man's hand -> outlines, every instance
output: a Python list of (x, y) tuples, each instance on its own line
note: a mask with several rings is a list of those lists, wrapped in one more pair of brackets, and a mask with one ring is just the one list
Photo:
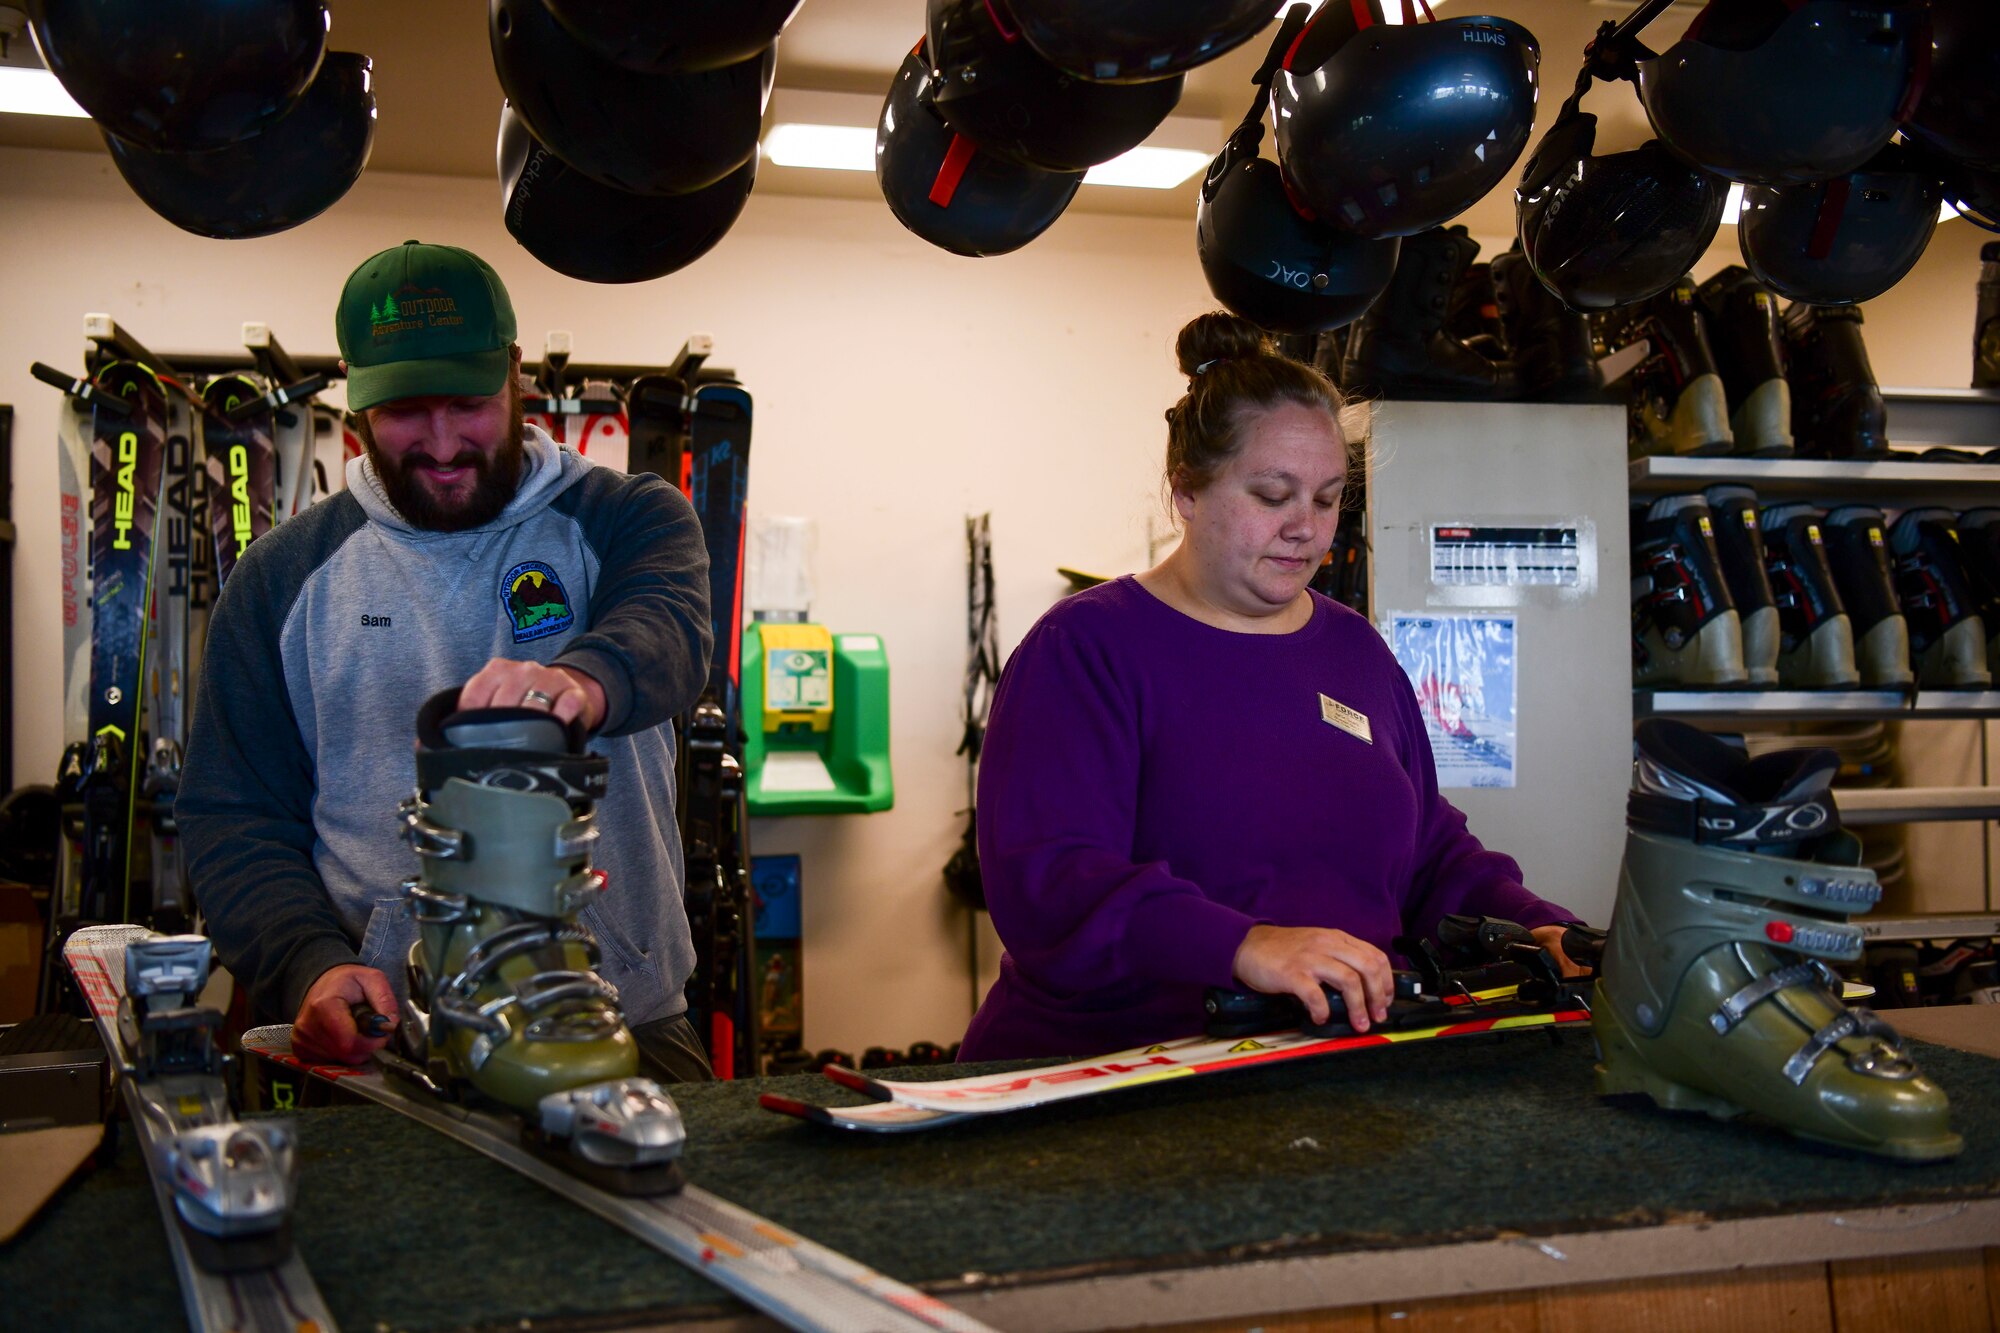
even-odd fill
[(294, 1020), (293, 1045), (295, 1053), (310, 1062), (358, 1065), (387, 1043), (389, 1036), (371, 1038), (359, 1033), (350, 1006), (364, 1003), (377, 1012), (396, 1020), (399, 1012), (392, 987), (383, 972), (356, 964), (335, 966), (324, 973), (311, 985)]
[(574, 668), (547, 666), (535, 662), (493, 658), (461, 688), (459, 704), (461, 709), (504, 707), (544, 707), (562, 722), (580, 718), (586, 730), (593, 733), (605, 718), (606, 702), (602, 686), (590, 675)]
[(1233, 969), (1238, 980), (1255, 991), (1294, 995), (1303, 1002), (1313, 1023), (1326, 1023), (1331, 1011), (1320, 983), (1328, 983), (1344, 997), (1349, 1022), (1357, 1032), (1367, 1031), (1373, 1021), (1385, 1020), (1393, 993), (1392, 969), (1387, 955), (1376, 947), (1339, 930), (1319, 928), (1287, 928), (1260, 924), (1251, 928), (1236, 952)]
[(1535, 928), (1531, 932), (1538, 944), (1551, 955), (1565, 978), (1582, 977), (1587, 971), (1568, 957), (1562, 948), (1562, 939), (1568, 927), (1561, 923)]

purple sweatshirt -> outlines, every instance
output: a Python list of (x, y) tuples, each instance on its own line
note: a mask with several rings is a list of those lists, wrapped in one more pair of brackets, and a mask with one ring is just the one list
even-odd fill
[[(1316, 593), (1311, 621), (1290, 635), (1255, 635), (1213, 628), (1169, 607), (1128, 575), (1066, 598), (1041, 617), (1008, 661), (997, 690), (979, 772), (977, 829), (982, 876), (993, 922), (1006, 948), (998, 979), (967, 1031), (964, 1060), (1096, 1054), (1199, 1032), (1204, 987), (1233, 985), (1233, 956), (1252, 925), (1335, 927), (1387, 950), (1397, 934), (1429, 935), (1446, 913), (1477, 912), (1536, 927), (1575, 918), (1524, 889), (1516, 861), (1482, 846), (1438, 788), (1430, 746), (1408, 678), (1366, 618)], [(1326, 720), (1327, 700), (1363, 716), (1370, 741)]]

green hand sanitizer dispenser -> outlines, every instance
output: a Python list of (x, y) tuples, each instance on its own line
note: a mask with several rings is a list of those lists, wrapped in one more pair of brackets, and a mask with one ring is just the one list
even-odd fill
[(745, 627), (741, 658), (742, 714), (747, 735), (744, 754), (749, 812), (755, 816), (866, 813), (889, 809), (895, 799), (889, 759), (889, 674), (881, 638), (870, 634), (834, 634), (820, 624), (757, 622)]

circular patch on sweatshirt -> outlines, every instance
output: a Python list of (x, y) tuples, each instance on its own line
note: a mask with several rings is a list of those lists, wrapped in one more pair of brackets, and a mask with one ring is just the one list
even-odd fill
[(506, 572), (500, 591), (502, 606), (511, 623), (514, 643), (523, 643), (560, 633), (574, 625), (574, 613), (565, 589), (555, 571), (547, 564), (537, 561), (524, 561)]

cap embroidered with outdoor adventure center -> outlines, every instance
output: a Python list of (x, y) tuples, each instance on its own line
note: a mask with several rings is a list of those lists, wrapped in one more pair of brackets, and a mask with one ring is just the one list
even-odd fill
[(397, 399), (437, 395), (484, 396), (500, 392), (507, 383), (518, 326), (508, 293), (493, 268), (465, 249), (410, 240), (366, 259), (347, 279), (336, 314), (337, 342), (347, 368), (348, 408), (356, 411)]

